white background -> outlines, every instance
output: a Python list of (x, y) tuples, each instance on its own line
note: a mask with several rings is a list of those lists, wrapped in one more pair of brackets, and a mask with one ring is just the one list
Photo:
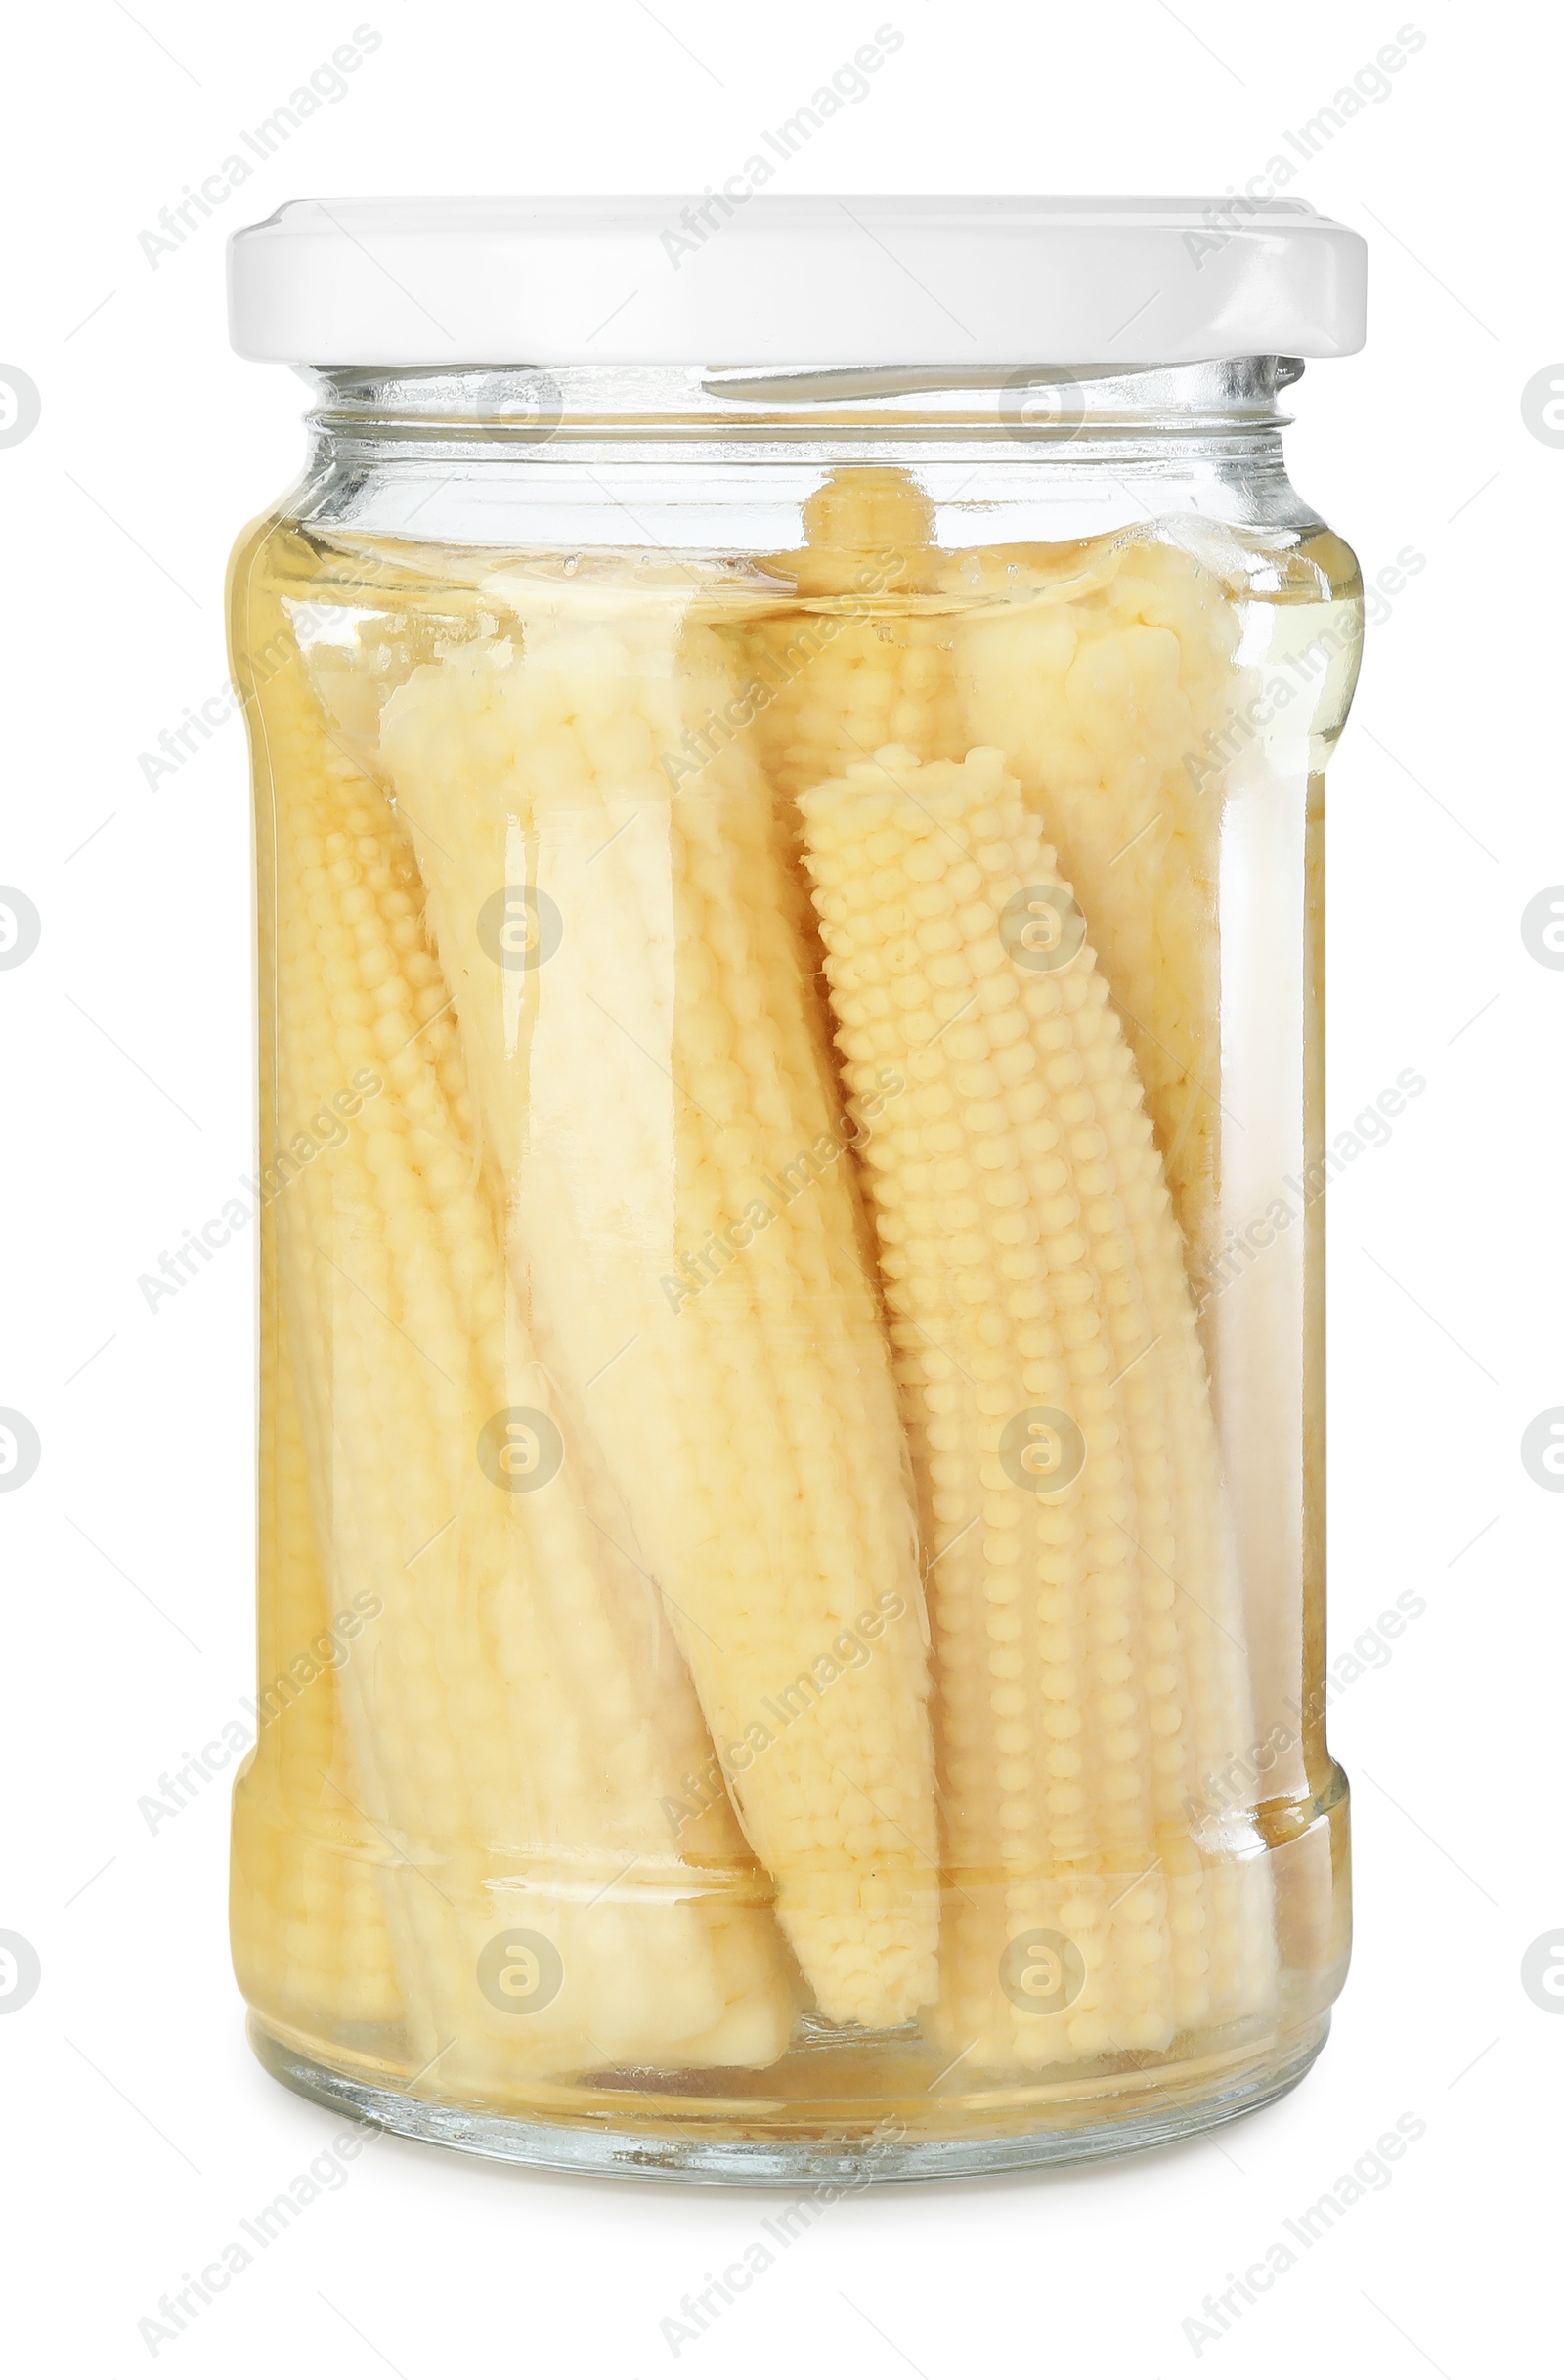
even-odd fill
[[(251, 1683), (251, 1275), (239, 1248), (152, 1316), (136, 1277), (223, 1203), (251, 1159), (246, 762), (237, 723), (152, 792), (136, 757), (224, 681), (221, 577), (235, 534), (290, 481), (301, 452), (299, 385), (228, 352), (222, 280), (226, 233), (296, 195), (700, 189), (728, 175), (883, 22), (905, 46), (789, 169), (797, 189), (1222, 193), (1245, 182), (1409, 22), (1425, 44), (1290, 188), (1371, 241), (1370, 345), (1362, 359), (1313, 367), (1293, 399), (1292, 476), (1377, 573), (1409, 544), (1426, 559), (1376, 632), (1331, 786), (1331, 1130), (1412, 1065), (1429, 1089), (1330, 1193), (1332, 1650), (1412, 1586), (1429, 1607), (1331, 1717), (1355, 1790), (1359, 1951), (1330, 2045), (1300, 2092), (1237, 2128), (1117, 2167), (861, 2197), (835, 2210), (677, 2362), (704, 2375), (1074, 2373), (1151, 2380), (1192, 2367), (1463, 2379), (1530, 2367), (1556, 2217), (1556, 2082), (1564, 2026), (1522, 1992), (1521, 1955), (1564, 1915), (1555, 1831), (1560, 1501), (1525, 1474), (1520, 1433), (1564, 1395), (1558, 1220), (1560, 974), (1522, 947), (1521, 909), (1563, 875), (1557, 682), (1564, 455), (1522, 422), (1521, 389), (1564, 354), (1555, 197), (1560, 36), (1542, 17), (1419, 0), (1262, 9), (1224, 0), (1072, 9), (903, 0), (746, 10), (703, 0), (533, 8), (524, 0), (360, 0), (228, 11), (182, 0), (26, 10), (11, 31), (3, 359), (39, 384), (41, 424), (0, 456), (5, 531), (0, 871), (41, 913), (37, 953), (0, 977), (6, 1129), (0, 1397), (41, 1433), (37, 1475), (0, 1501), (5, 1658), (0, 1924), (37, 1946), (42, 1988), (0, 2021), (9, 2361), (19, 2374), (134, 2375), (150, 2362), (136, 2326), (340, 2129), (265, 2078), (247, 2052), (225, 1945), (226, 1779), (151, 1836), (137, 1798), (237, 1711)], [(759, 2234), (767, 2200), (739, 2192), (557, 2181), (383, 2141), (154, 2360), (177, 2375), (654, 2375), (673, 2365), (659, 2321)], [(348, 88), (155, 271), (137, 238), (364, 22), (383, 36)], [(1227, 2337), (1195, 2354), (1181, 2325), (1407, 2110), (1427, 2125), (1417, 2145)]]

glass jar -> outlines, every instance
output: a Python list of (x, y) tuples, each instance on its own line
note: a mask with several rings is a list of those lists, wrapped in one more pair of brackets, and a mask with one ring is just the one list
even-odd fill
[[(234, 1799), (233, 1947), (259, 2055), (287, 2084), (404, 2132), (551, 2166), (743, 2180), (923, 2178), (1043, 2163), (1158, 2142), (1275, 2098), (1315, 2058), (1348, 1955), (1347, 1790), (1324, 1734), (1322, 769), (1351, 698), (1363, 618), (1355, 559), (1285, 479), (1278, 399), (1311, 354), (1358, 344), (1362, 245), (1298, 206), (1220, 229), (1201, 203), (755, 200), (672, 263), (659, 201), (294, 206), (235, 244), (236, 344), (310, 368), (309, 467), (235, 551), (231, 636), (255, 761), (261, 1054), (260, 1729)], [(586, 330), (635, 271), (644, 284), (614, 348)], [(1108, 332), (1154, 271), (1141, 325)]]

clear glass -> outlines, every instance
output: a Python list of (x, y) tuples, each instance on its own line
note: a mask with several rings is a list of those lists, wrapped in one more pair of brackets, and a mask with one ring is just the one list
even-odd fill
[(231, 632), (255, 757), (260, 1017), (261, 1433), (258, 1745), (236, 1788), (232, 1931), (259, 2055), (293, 2087), (456, 2146), (564, 2167), (852, 2184), (1098, 2155), (1165, 2139), (1275, 2097), (1317, 2054), (1348, 1954), (1346, 1787), (1324, 1737), (1321, 772), (1351, 697), (1363, 619), (1356, 563), (1285, 481), (1275, 397), (1298, 367), (1263, 358), (1125, 375), (681, 371), (321, 372), (306, 478), (236, 549)]

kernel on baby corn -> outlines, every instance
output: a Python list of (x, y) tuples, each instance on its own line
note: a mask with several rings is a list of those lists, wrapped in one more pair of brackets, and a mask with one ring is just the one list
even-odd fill
[(1185, 1795), (1249, 1739), (1250, 1721), (1206, 1382), (1174, 1218), (1132, 1060), (1088, 944), (1066, 966), (1035, 968), (1021, 932), (1033, 887), (1068, 888), (999, 752), (975, 750), (963, 763), (927, 762), (893, 746), (801, 797), (804, 841), (847, 1079), (859, 1098), (891, 1067), (913, 1087), (866, 1147), (872, 1202), (932, 1551), (948, 1884), (938, 2033), (979, 2065), (1039, 2064), (1167, 2046), (1179, 2029), (1265, 2010), (1275, 1969), (1266, 1872), (1259, 1860), (1206, 1872), (1187, 1830)]
[[(512, 1266), (538, 1312), (541, 1342), (604, 1453), (691, 1669), (747, 1835), (776, 1882), (778, 1914), (825, 2016), (878, 2026), (906, 2020), (934, 1994), (937, 1875), (924, 1619), (906, 1452), (821, 1010), (796, 925), (802, 894), (788, 880), (774, 797), (733, 745), (703, 760), (700, 733), (736, 690), (711, 632), (691, 617), (687, 579), (629, 566), (572, 582), (517, 575), (484, 584), (511, 636), (453, 649), (392, 695), (381, 721), (382, 760), (413, 830), (440, 957), (454, 990), (487, 1144), (504, 1185)], [(859, 1615), (887, 1621), (866, 1661), (852, 1634)], [(496, 938), (507, 896), (524, 936), (508, 954)]]
[[(473, 1144), (452, 999), (425, 939), (415, 866), (383, 794), (334, 750), (297, 664), (270, 683), (259, 706), (277, 844), (278, 1102), (282, 1146), (312, 1151), (271, 1210), (290, 1343), (296, 1347), (318, 1535), (331, 1549), (331, 1598), (367, 1587), (384, 1606), (340, 1680), (368, 1819), (386, 1843), (387, 1913), (413, 2058), (437, 2066), (433, 2084), (502, 2101), (531, 2077), (629, 2064), (766, 2064), (781, 2052), (793, 2014), (784, 1958), (754, 1869), (721, 1797), (676, 1830), (681, 1782), (713, 1758), (687, 1675), (655, 1606), (593, 1503), (599, 1492), (574, 1451), (543, 1486), (511, 1466), (514, 1446), (574, 1438), (508, 1286)], [(366, 1100), (340, 1144), (308, 1137), (339, 1090)]]

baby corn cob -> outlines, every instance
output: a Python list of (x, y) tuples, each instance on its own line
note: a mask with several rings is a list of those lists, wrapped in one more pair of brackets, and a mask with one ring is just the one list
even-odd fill
[[(417, 876), (405, 836), (378, 788), (334, 751), (297, 667), (275, 677), (258, 710), (277, 838), (278, 1102), (284, 1143), (303, 1165), (271, 1210), (290, 1337), (296, 1347), (320, 1538), (332, 1548), (333, 1595), (367, 1585), (384, 1608), (341, 1679), (368, 1818), (386, 1843), (387, 1909), (415, 2062), (440, 2061), (435, 2087), (502, 2099), (531, 2076), (634, 2064), (770, 2063), (785, 2045), (792, 2006), (777, 1942), (730, 1813), (719, 1796), (675, 1833), (685, 1779), (711, 1767), (711, 1751), (685, 1670), (573, 1450), (545, 1485), (531, 1487), (516, 1450), (574, 1439), (507, 1283), (470, 1131), (461, 1057), (449, 995), (424, 934)], [(368, 1102), (340, 1142), (320, 1138), (338, 1090)]]
[(953, 666), (951, 599), (933, 590), (948, 559), (933, 548), (933, 509), (905, 470), (869, 466), (837, 470), (804, 503), (805, 547), (768, 559), (766, 576), (789, 583), (793, 590), (783, 615), (756, 619), (722, 634), (735, 644), (741, 672), (756, 693), (754, 739), (767, 776), (786, 801), (890, 743), (906, 745), (928, 758), (960, 757), (971, 740)]
[[(413, 673), (381, 717), (381, 754), (413, 835), (440, 958), (454, 989), (486, 1143), (503, 1185), (512, 1267), (535, 1305), (547, 1355), (606, 1457), (696, 1683), (745, 1831), (776, 1882), (778, 1915), (826, 2017), (879, 2026), (905, 2021), (934, 1991), (936, 1876), (924, 1618), (906, 1457), (857, 1198), (770, 793), (731, 744), (711, 755), (710, 721), (729, 715), (736, 689), (709, 630), (687, 621), (688, 590), (647, 576), (579, 584), (514, 580), (485, 589), (517, 620), (516, 639), (461, 647)], [(509, 900), (522, 939), (502, 953), (494, 923)]]
[[(236, 1780), (233, 1803), (230, 1915), (236, 1973), (246, 1998), (269, 2017), (330, 2048), (364, 2051), (369, 2026), (390, 2037), (402, 2014), (376, 1872), (385, 1847), (358, 1814), (362, 1800), (331, 1660), (349, 1640), (335, 1637), (311, 1510), (298, 1392), (279, 1307), (275, 1233), (262, 1229), (258, 1518), (258, 1659), (256, 1743)], [(279, 1147), (274, 1077), (264, 1068), (260, 1088), (260, 1147), (270, 1154)], [(258, 987), (263, 1048), (275, 1042), (275, 986), (263, 970)], [(269, 850), (262, 846), (259, 895), (268, 913), (277, 899)], [(363, 1614), (343, 1616), (362, 1631)]]
[(956, 558), (942, 583), (967, 599), (954, 621), (954, 662), (967, 740), (1002, 749), (1076, 893), (1137, 1063), (1186, 1243), (1196, 1258), (1208, 1254), (1216, 1222), (1221, 1052), (1217, 1033), (1220, 946), (1216, 904), (1223, 765), (1254, 684), (1233, 665), (1239, 625), (1228, 591), (1214, 574), (1178, 546), (1137, 537), (1049, 555), (1030, 549), (977, 551)]
[(1034, 887), (1068, 888), (999, 752), (977, 750), (959, 766), (891, 748), (802, 796), (804, 842), (847, 1082), (860, 1100), (889, 1068), (913, 1086), (866, 1148), (872, 1202), (934, 1560), (940, 1749), (950, 1891), (937, 2022), (943, 2041), (984, 2066), (1033, 2065), (1166, 2047), (1183, 2028), (1265, 2011), (1274, 1966), (1266, 1872), (1258, 1859), (1207, 1871), (1189, 1834), (1184, 1796), (1248, 1739), (1251, 1724), (1205, 1376), (1171, 1206), (1132, 1061), (1089, 945), (1056, 970), (1018, 965), (1016, 925)]

